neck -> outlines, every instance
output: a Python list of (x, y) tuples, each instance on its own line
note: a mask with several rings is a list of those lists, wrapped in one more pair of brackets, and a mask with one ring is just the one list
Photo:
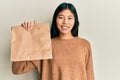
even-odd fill
[(72, 34), (69, 35), (61, 34), (60, 33), (59, 38), (64, 39), (71, 39), (75, 36), (72, 36)]

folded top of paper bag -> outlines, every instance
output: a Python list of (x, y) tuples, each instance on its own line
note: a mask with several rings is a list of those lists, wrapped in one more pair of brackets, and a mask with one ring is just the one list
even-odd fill
[(51, 39), (50, 34), (50, 29), (49, 24), (45, 23), (39, 23), (41, 24), (36, 24), (34, 25), (32, 30), (28, 31), (22, 27), (20, 26), (13, 26), (12, 29), (11, 46), (11, 61), (18, 61), (33, 60), (49, 59), (52, 59)]

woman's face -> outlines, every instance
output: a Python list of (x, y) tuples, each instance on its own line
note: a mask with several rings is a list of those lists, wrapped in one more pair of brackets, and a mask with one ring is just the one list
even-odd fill
[(74, 25), (75, 21), (75, 19), (73, 13), (68, 9), (66, 9), (62, 11), (58, 14), (56, 21), (57, 27), (61, 35), (62, 34), (71, 34), (71, 31)]

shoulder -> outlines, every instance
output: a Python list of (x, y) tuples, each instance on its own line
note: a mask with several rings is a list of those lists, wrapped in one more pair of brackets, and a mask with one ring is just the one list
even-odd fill
[(78, 41), (77, 41), (79, 45), (89, 50), (91, 49), (91, 45), (90, 41), (84, 38), (80, 37), (77, 38)]
[(87, 39), (80, 37), (75, 38), (81, 43), (85, 45), (90, 45), (90, 43)]
[(90, 40), (88, 40), (84, 38), (78, 37), (78, 41), (80, 46), (88, 53), (90, 53), (92, 50), (91, 45), (89, 41)]

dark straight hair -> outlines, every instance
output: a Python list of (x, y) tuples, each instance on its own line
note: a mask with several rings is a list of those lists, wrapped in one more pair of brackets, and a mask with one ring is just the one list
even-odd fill
[(57, 29), (56, 20), (57, 17), (60, 12), (66, 9), (69, 9), (73, 14), (75, 18), (75, 22), (73, 28), (71, 32), (74, 37), (78, 36), (78, 30), (79, 24), (78, 15), (76, 10), (74, 6), (70, 3), (69, 3), (63, 2), (65, 3), (61, 3), (56, 9), (54, 13), (52, 22), (51, 27), (51, 38), (58, 37), (59, 35), (59, 30)]

